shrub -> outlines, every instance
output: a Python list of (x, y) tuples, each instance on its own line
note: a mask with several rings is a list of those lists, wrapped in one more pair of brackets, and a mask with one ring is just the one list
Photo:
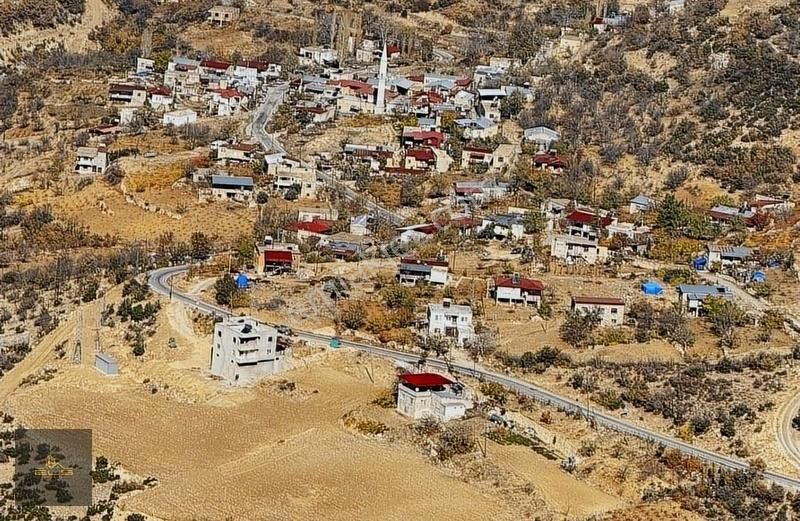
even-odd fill
[(437, 457), (442, 461), (447, 460), (457, 455), (465, 454), (473, 450), (475, 444), (475, 440), (472, 432), (467, 424), (454, 424), (446, 427), (439, 438), (436, 448)]

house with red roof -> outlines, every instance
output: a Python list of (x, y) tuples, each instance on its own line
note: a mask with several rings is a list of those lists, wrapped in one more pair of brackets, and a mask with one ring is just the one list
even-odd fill
[(490, 295), (499, 303), (532, 305), (538, 308), (542, 299), (542, 294), (545, 287), (543, 281), (521, 277), (518, 273), (510, 276), (495, 276), (489, 289)]
[(434, 167), (436, 163), (436, 158), (431, 148), (427, 147), (419, 147), (415, 148), (409, 148), (405, 151), (404, 168), (423, 170), (427, 171)]
[(444, 143), (445, 137), (443, 132), (437, 131), (428, 131), (420, 129), (416, 127), (405, 127), (402, 136), (401, 141), (404, 148), (425, 146), (435, 148), (439, 148)]
[(441, 421), (446, 421), (461, 418), (465, 415), (467, 410), (473, 408), (473, 402), (464, 386), (438, 373), (408, 373), (399, 376), (397, 402), (396, 411), (415, 420), (427, 417), (433, 417)]
[(174, 103), (174, 97), (171, 90), (165, 86), (160, 86), (154, 88), (148, 89), (148, 96), (150, 105), (154, 110), (159, 111), (159, 110), (164, 111), (168, 110)]
[(225, 117), (237, 114), (247, 105), (248, 98), (245, 94), (234, 88), (226, 88), (224, 89), (210, 89), (208, 103), (209, 113), (219, 116)]
[(374, 113), (375, 107), (377, 88), (368, 83), (357, 80), (345, 79), (327, 82), (328, 84), (339, 88), (339, 94), (336, 101), (339, 114)]
[(580, 208), (582, 209), (574, 209), (565, 216), (568, 234), (572, 236), (580, 237), (592, 240), (597, 240), (600, 230), (616, 223), (616, 220), (609, 215), (600, 213), (591, 209)]
[(534, 156), (532, 161), (535, 168), (538, 168), (542, 170), (549, 170), (555, 172), (561, 172), (569, 167), (569, 159), (567, 156), (559, 154), (555, 152), (547, 152), (545, 153), (539, 153)]
[(305, 240), (314, 237), (321, 238), (332, 234), (333, 228), (333, 222), (325, 220), (317, 219), (312, 221), (304, 221), (291, 224), (286, 227), (287, 231), (292, 231), (296, 233), (298, 240)]

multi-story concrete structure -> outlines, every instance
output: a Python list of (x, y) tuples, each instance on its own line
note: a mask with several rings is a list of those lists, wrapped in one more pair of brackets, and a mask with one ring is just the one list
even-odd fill
[(598, 241), (576, 236), (564, 235), (554, 235), (551, 240), (551, 256), (571, 263), (580, 261), (590, 264), (594, 264), (598, 262), (603, 262), (607, 256), (607, 247), (599, 246)]
[(463, 417), (468, 409), (472, 408), (473, 404), (472, 400), (467, 397), (466, 391), (462, 386), (443, 376), (436, 373), (417, 373), (400, 375), (399, 380), (396, 409), (401, 413), (414, 419), (426, 417), (433, 417), (442, 421), (446, 421)]
[(428, 328), (427, 332), (429, 336), (441, 336), (452, 338), (459, 347), (474, 336), (474, 332), (472, 320), (473, 316), (471, 307), (466, 305), (453, 305), (451, 299), (444, 298), (441, 304), (429, 303), (427, 309), (427, 314)]
[(76, 155), (76, 161), (74, 171), (80, 174), (103, 174), (108, 166), (108, 158), (106, 148), (103, 146), (99, 147), (78, 147)]
[(209, 15), (208, 19), (211, 23), (215, 23), (221, 26), (232, 23), (239, 19), (240, 14), (240, 10), (238, 7), (223, 5), (218, 5), (209, 9)]
[(211, 373), (231, 385), (246, 385), (254, 383), (258, 378), (279, 372), (284, 369), (286, 350), (279, 341), (277, 329), (260, 323), (250, 317), (236, 317), (216, 324), (214, 331), (211, 364)]
[(127, 106), (135, 106), (140, 107), (145, 104), (147, 97), (147, 91), (144, 87), (136, 85), (120, 84), (112, 84), (109, 88), (109, 98), (112, 103), (121, 104)]
[(623, 324), (624, 318), (625, 304), (623, 299), (611, 297), (598, 297), (576, 296), (571, 298), (571, 311), (579, 311), (583, 313), (588, 313), (597, 312), (599, 316), (601, 326), (615, 326)]
[(294, 187), (298, 192), (298, 198), (305, 199), (315, 198), (318, 186), (315, 170), (304, 167), (292, 167), (277, 165), (272, 170), (274, 188), (279, 191), (285, 193)]
[(176, 127), (192, 124), (197, 122), (197, 114), (194, 110), (188, 109), (182, 109), (168, 112), (163, 115), (162, 122), (163, 125), (172, 125)]

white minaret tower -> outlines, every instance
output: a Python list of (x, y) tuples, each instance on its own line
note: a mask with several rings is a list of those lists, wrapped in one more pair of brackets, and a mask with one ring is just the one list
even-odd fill
[(386, 43), (384, 39), (382, 54), (379, 67), (378, 86), (376, 102), (375, 113), (381, 115), (385, 113), (385, 94), (388, 69), (388, 59)]

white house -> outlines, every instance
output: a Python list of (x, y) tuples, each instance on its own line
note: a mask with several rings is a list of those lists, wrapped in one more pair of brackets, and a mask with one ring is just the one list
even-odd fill
[(302, 199), (310, 199), (316, 197), (319, 184), (316, 177), (316, 173), (313, 169), (304, 167), (291, 167), (283, 165), (275, 165), (275, 167), (270, 169), (273, 176), (273, 185), (275, 189), (284, 193), (284, 194), (293, 187), (298, 187), (298, 197)]
[(351, 217), (350, 222), (349, 229), (351, 234), (361, 236), (365, 236), (371, 233), (369, 228), (370, 222), (370, 216), (367, 214), (364, 214)]
[(581, 261), (591, 264), (605, 261), (607, 254), (607, 247), (599, 246), (598, 241), (576, 236), (564, 235), (554, 235), (551, 240), (551, 256), (564, 260), (570, 263)]
[(629, 214), (636, 214), (642, 212), (647, 212), (655, 209), (656, 205), (655, 200), (645, 195), (640, 194), (633, 198), (629, 202)]
[(484, 163), (487, 169), (493, 164), (493, 150), (484, 147), (472, 146), (467, 146), (462, 149), (461, 163), (462, 167)]
[(232, 23), (239, 19), (240, 13), (240, 9), (237, 7), (226, 5), (218, 5), (209, 9), (208, 21), (213, 24), (217, 24), (221, 27), (226, 24)]
[(524, 216), (520, 214), (495, 214), (483, 218), (481, 224), (480, 230), (490, 230), (493, 237), (500, 239), (521, 239), (524, 234)]
[(300, 66), (307, 67), (316, 65), (323, 66), (333, 65), (338, 63), (338, 52), (334, 49), (319, 47), (300, 47), (298, 55), (298, 63)]
[(464, 305), (454, 305), (450, 299), (444, 298), (441, 304), (429, 303), (427, 309), (427, 314), (428, 328), (427, 332), (429, 336), (441, 336), (452, 338), (457, 345), (461, 346), (474, 335), (472, 319), (472, 307)]
[(108, 166), (108, 156), (105, 147), (78, 147), (76, 154), (76, 161), (74, 171), (80, 174), (103, 174)]
[(447, 260), (431, 259), (419, 259), (412, 257), (403, 257), (400, 261), (398, 268), (397, 278), (400, 283), (414, 285), (420, 281), (438, 285), (447, 285), (449, 278), (449, 264)]
[(500, 171), (511, 167), (516, 162), (517, 158), (521, 152), (520, 145), (505, 143), (497, 146), (492, 155), (492, 162), (489, 168), (493, 171)]
[(531, 305), (538, 307), (541, 302), (544, 289), (543, 281), (521, 277), (517, 274), (510, 276), (494, 276), (490, 290), (490, 294), (495, 298), (496, 302), (501, 303)]
[(488, 179), (481, 181), (470, 181), (456, 182), (454, 186), (454, 203), (459, 204), (474, 202), (481, 204), (502, 198), (509, 194), (510, 187), (509, 183), (498, 182), (493, 179)]
[(185, 125), (197, 123), (197, 113), (190, 109), (181, 109), (173, 111), (164, 114), (162, 120), (163, 126), (172, 125), (176, 127), (180, 127)]
[(399, 376), (399, 382), (396, 409), (402, 414), (416, 420), (426, 417), (433, 417), (441, 421), (446, 421), (463, 417), (468, 409), (473, 408), (473, 401), (467, 397), (465, 388), (451, 380), (437, 373), (407, 373)]
[(254, 180), (250, 177), (243, 177), (220, 175), (211, 175), (211, 194), (214, 199), (222, 201), (233, 201), (248, 204), (254, 203)]
[(148, 75), (154, 73), (154, 60), (141, 57), (137, 57), (136, 74), (139, 75)]
[(139, 107), (144, 106), (147, 99), (147, 90), (143, 87), (138, 85), (122, 84), (111, 84), (109, 88), (109, 98), (112, 103)]
[(600, 319), (600, 325), (606, 327), (621, 325), (624, 321), (625, 303), (623, 299), (610, 297), (600, 297), (574, 296), (571, 300), (571, 311), (575, 312), (590, 313), (597, 312)]
[(338, 220), (339, 214), (338, 210), (332, 207), (322, 208), (301, 207), (298, 211), (298, 222), (308, 222), (318, 220), (334, 221)]
[(160, 86), (148, 90), (150, 107), (157, 111), (164, 111), (170, 108), (174, 102), (174, 97), (170, 89), (164, 86)]
[(211, 373), (229, 384), (238, 386), (251, 384), (261, 377), (283, 371), (286, 351), (278, 340), (278, 332), (275, 328), (267, 326), (250, 317), (235, 317), (216, 324), (214, 330), (211, 366)]
[(553, 144), (554, 144), (560, 140), (560, 133), (546, 126), (538, 126), (536, 127), (528, 128), (524, 130), (523, 137), (525, 141), (537, 145), (540, 151), (549, 151)]
[(752, 256), (754, 252), (751, 248), (740, 246), (728, 246), (716, 244), (708, 244), (706, 247), (706, 254), (709, 264), (719, 263), (724, 266), (731, 265), (739, 265), (748, 261)]
[(248, 97), (237, 89), (231, 88), (223, 89), (211, 89), (209, 92), (208, 108), (210, 113), (223, 117), (234, 115), (246, 106)]
[(264, 156), (258, 143), (236, 143), (234, 144), (220, 144), (217, 148), (217, 159), (229, 162), (237, 162), (250, 163)]
[(488, 118), (484, 117), (481, 117), (476, 119), (467, 118), (457, 119), (454, 122), (458, 127), (462, 129), (464, 138), (468, 140), (477, 139), (489, 139), (497, 135), (500, 127), (495, 122)]

